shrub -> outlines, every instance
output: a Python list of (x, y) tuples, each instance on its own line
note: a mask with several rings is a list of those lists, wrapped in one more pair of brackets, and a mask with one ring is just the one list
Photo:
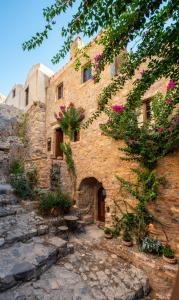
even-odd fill
[(127, 242), (131, 242), (132, 240), (132, 238), (130, 234), (128, 233), (130, 232), (125, 231), (123, 234), (123, 240)]
[(39, 207), (41, 212), (44, 213), (48, 213), (48, 209), (49, 210), (53, 208), (59, 208), (61, 214), (67, 213), (72, 205), (72, 201), (69, 195), (58, 190), (59, 191), (52, 191), (45, 193), (40, 196), (40, 200)]
[(163, 255), (168, 258), (172, 258), (170, 259), (174, 258), (174, 252), (169, 245), (167, 245), (163, 247)]
[(12, 186), (15, 190), (16, 193), (21, 197), (25, 199), (30, 198), (32, 198), (33, 194), (32, 185), (30, 181), (29, 181), (24, 173), (20, 173), (22, 174), (13, 174), (12, 173), (10, 182)]
[(24, 164), (19, 160), (14, 160), (10, 165), (10, 174), (15, 174), (13, 175), (17, 174), (21, 174), (24, 173)]
[(33, 197), (35, 194), (35, 188), (37, 185), (38, 181), (38, 177), (37, 170), (35, 169), (31, 169), (30, 171), (26, 172), (25, 171), (24, 165), (22, 161), (18, 160), (15, 160), (11, 163), (10, 168), (10, 174), (11, 174), (10, 178), (10, 182), (16, 193), (21, 197), (25, 199), (29, 198), (33, 198)]
[(162, 254), (163, 248), (162, 243), (158, 240), (153, 239), (147, 236), (147, 238), (146, 236), (142, 242), (141, 248), (141, 252), (142, 251), (146, 253), (148, 253), (160, 255)]

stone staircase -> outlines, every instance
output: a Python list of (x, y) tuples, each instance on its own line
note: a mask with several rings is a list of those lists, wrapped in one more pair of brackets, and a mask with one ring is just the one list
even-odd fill
[(67, 242), (58, 237), (57, 237), (50, 233), (49, 226), (44, 223), (43, 218), (39, 217), (34, 211), (29, 212), (25, 209), (14, 195), (11, 186), (7, 184), (0, 184), (0, 293), (5, 291), (20, 283), (32, 280), (37, 280), (41, 274), (47, 270), (61, 258), (72, 252), (72, 247), (69, 247)]

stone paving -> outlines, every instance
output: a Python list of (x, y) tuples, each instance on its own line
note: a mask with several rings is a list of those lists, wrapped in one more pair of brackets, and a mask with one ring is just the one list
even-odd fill
[(143, 299), (149, 290), (148, 281), (142, 271), (127, 263), (120, 259), (116, 256), (98, 248), (99, 241), (103, 238), (103, 232), (93, 225), (87, 227), (87, 233), (74, 236), (70, 236), (71, 242), (75, 249), (74, 253), (72, 253), (60, 260), (46, 272), (36, 281), (32, 281), (11, 289), (10, 291), (0, 294), (0, 300), (52, 300), (90, 300), (94, 299), (98, 300), (126, 300)]
[(65, 241), (61, 237), (57, 236), (55, 228), (52, 224), (48, 225), (46, 221), (35, 212), (28, 209), (17, 200), (9, 186), (0, 185), (0, 300), (96, 300), (126, 300), (143, 299), (148, 294), (149, 290), (148, 280), (142, 271), (120, 259), (115, 255), (110, 253), (104, 249), (99, 249), (100, 241), (104, 239), (103, 231), (99, 229), (94, 225), (86, 226), (86, 232), (73, 234), (69, 234), (69, 241)]

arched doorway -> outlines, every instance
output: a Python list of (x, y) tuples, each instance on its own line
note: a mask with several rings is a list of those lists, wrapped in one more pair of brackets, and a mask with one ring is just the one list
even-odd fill
[(83, 210), (84, 214), (86, 214), (90, 215), (93, 220), (96, 221), (105, 222), (105, 204), (106, 192), (101, 182), (100, 182), (94, 177), (87, 177), (81, 181), (78, 192), (78, 197), (77, 204), (79, 208), (79, 209)]

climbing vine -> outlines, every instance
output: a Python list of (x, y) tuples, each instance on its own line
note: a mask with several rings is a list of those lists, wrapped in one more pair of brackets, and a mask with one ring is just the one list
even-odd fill
[(121, 177), (117, 176), (121, 186), (121, 188), (127, 190), (137, 201), (136, 207), (132, 207), (127, 203), (124, 204), (131, 210), (126, 212), (122, 211), (118, 204), (117, 205), (122, 214), (122, 218), (114, 217), (116, 224), (115, 234), (119, 234), (121, 229), (130, 234), (136, 236), (139, 245), (148, 234), (148, 224), (157, 221), (148, 211), (147, 204), (157, 200), (159, 184), (165, 184), (165, 179), (162, 177), (158, 177), (155, 169), (159, 160), (175, 149), (178, 144), (179, 122), (179, 114), (177, 108), (179, 101), (177, 92), (178, 88), (177, 83), (171, 80), (168, 84), (167, 91), (165, 96), (159, 93), (151, 99), (151, 115), (149, 119), (140, 123), (141, 107), (138, 105), (134, 111), (132, 106), (128, 101), (125, 105), (117, 104), (111, 107), (106, 107), (105, 112), (107, 114), (108, 118), (107, 122), (100, 125), (100, 128), (104, 134), (116, 140), (124, 140), (126, 146), (119, 149), (126, 155), (122, 157), (123, 160), (134, 161), (138, 162), (139, 167), (131, 170), (136, 176), (136, 183), (125, 180)]
[(73, 174), (74, 176), (75, 174), (75, 168), (74, 161), (72, 155), (72, 151), (70, 145), (71, 144), (64, 143), (63, 142), (60, 146), (64, 154), (65, 154), (66, 160), (68, 166), (69, 172), (70, 170)]

